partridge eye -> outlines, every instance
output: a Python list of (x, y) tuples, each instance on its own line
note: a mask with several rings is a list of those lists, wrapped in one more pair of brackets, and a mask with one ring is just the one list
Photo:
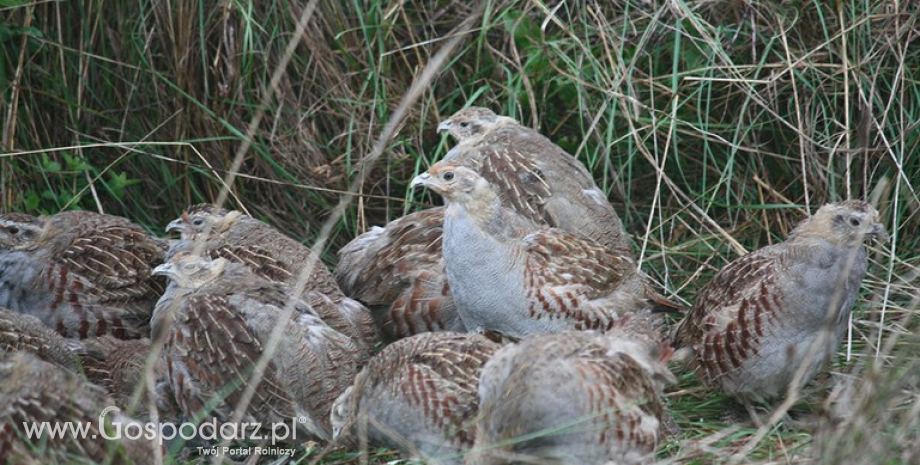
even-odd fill
[(446, 172), (442, 175), (442, 179), (446, 181), (450, 181), (453, 180), (455, 176), (454, 172), (450, 171)]
[(461, 127), (465, 128), (469, 126), (469, 123), (467, 122), (461, 122), (460, 125)]
[(17, 226), (11, 226), (7, 229), (8, 233), (9, 233), (14, 235), (19, 234), (20, 230)]
[(198, 226), (202, 225), (204, 222), (205, 221), (201, 218), (197, 218), (192, 221), (192, 223), (193, 225)]
[(855, 227), (860, 226), (861, 222), (858, 218), (851, 218), (850, 221), (851, 225)]

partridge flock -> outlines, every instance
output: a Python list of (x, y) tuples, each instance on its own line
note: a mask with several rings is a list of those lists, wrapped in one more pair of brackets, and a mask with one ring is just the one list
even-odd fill
[(193, 205), (165, 228), (179, 239), (158, 239), (127, 219), (80, 210), (40, 217), (11, 213), (0, 217), (0, 462), (38, 463), (45, 459), (145, 464), (166, 451), (161, 440), (30, 440), (21, 429), (22, 422), (93, 422), (108, 405), (122, 408), (110, 421), (209, 421), (222, 424), (295, 422), (297, 444), (310, 439), (346, 447), (384, 446), (433, 464), (640, 464), (653, 459), (657, 446), (675, 430), (662, 393), (675, 379), (667, 362), (692, 368), (701, 384), (745, 403), (776, 401), (805, 386), (838, 350), (867, 268), (866, 238), (888, 239), (878, 211), (864, 201), (850, 200), (825, 205), (800, 223), (783, 242), (756, 250), (728, 264), (701, 288), (688, 312), (664, 296), (641, 270), (619, 217), (584, 165), (539, 133), (482, 107), (462, 109), (437, 127), (457, 140), (445, 158), (410, 182), (444, 197), (446, 205), (413, 213), (361, 234), (341, 250), (338, 266), (330, 273), (315, 252), (267, 224), (244, 213), (209, 204)]

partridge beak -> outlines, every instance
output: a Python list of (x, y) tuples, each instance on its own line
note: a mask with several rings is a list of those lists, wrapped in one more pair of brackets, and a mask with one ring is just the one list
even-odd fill
[(450, 120), (446, 120), (441, 122), (440, 123), (437, 127), (437, 133), (441, 133), (448, 132), (450, 129), (452, 124)]
[(869, 235), (873, 236), (877, 240), (883, 242), (887, 242), (890, 238), (889, 234), (885, 228), (881, 223), (873, 223), (871, 231), (870, 229)]
[(432, 180), (431, 175), (427, 172), (420, 174), (413, 179), (409, 186), (412, 190), (420, 187), (425, 187), (429, 186)]
[(173, 265), (170, 263), (163, 263), (153, 269), (152, 274), (159, 276), (171, 276), (173, 269)]
[(182, 232), (185, 228), (185, 221), (181, 218), (177, 218), (179, 219), (174, 220), (167, 225), (165, 230), (167, 233), (174, 232)]

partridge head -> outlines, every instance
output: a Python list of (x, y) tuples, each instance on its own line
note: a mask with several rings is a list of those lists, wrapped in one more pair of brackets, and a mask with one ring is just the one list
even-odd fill
[(497, 128), (508, 125), (517, 124), (517, 121), (512, 118), (498, 115), (488, 109), (480, 107), (470, 107), (457, 112), (449, 118), (439, 123), (436, 131), (440, 133), (445, 132), (456, 139), (460, 143), (470, 143), (480, 140), (486, 135)]
[(432, 190), (452, 202), (460, 202), (465, 205), (478, 201), (498, 199), (498, 196), (483, 177), (471, 169), (460, 166), (443, 165), (437, 162), (426, 172), (416, 176), (410, 184), (410, 188), (424, 187)]

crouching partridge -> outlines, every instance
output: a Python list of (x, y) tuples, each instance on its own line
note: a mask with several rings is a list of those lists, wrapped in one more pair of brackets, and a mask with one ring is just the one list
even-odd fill
[[(863, 278), (867, 270), (867, 253), (863, 242), (868, 238), (887, 238), (887, 233), (880, 223), (878, 211), (863, 201), (850, 200), (825, 205), (795, 228), (786, 241), (754, 251), (728, 264), (701, 289), (691, 310), (675, 331), (674, 344), (682, 358), (689, 355), (698, 376), (703, 383), (743, 402), (778, 398), (808, 382), (833, 355), (839, 346)], [(800, 384), (792, 385), (801, 369)]]
[(262, 278), (292, 286), (296, 285), (302, 272), (309, 272), (302, 295), (324, 321), (333, 328), (351, 337), (369, 356), (380, 339), (369, 311), (358, 302), (347, 297), (342, 293), (333, 276), (313, 251), (269, 225), (238, 211), (225, 209), (208, 204), (190, 206), (182, 215), (167, 226), (167, 232), (181, 232), (181, 239), (168, 250), (170, 256), (180, 252), (190, 252), (215, 258), (222, 258), (245, 265)]
[(148, 334), (151, 311), (163, 289), (162, 281), (151, 276), (153, 267), (162, 262), (167, 245), (165, 241), (152, 237), (137, 225), (124, 218), (85, 211), (65, 211), (49, 217), (37, 217), (21, 214), (0, 214), (0, 306), (36, 316), (47, 325), (66, 337), (85, 338), (108, 334), (125, 339), (142, 337)]
[(484, 364), (500, 347), (481, 335), (447, 332), (419, 334), (397, 341), (373, 358), (357, 377), (354, 383), (333, 404), (331, 419), (335, 438), (341, 442), (357, 442), (364, 436), (372, 444), (398, 449), (405, 457), (423, 458), (427, 463), (462, 464), (464, 454), (472, 446), (477, 420), (478, 406), (477, 389), (480, 373)]
[(661, 393), (665, 386), (675, 381), (666, 364), (672, 350), (663, 343), (646, 320), (642, 325), (629, 324), (603, 334), (593, 331), (538, 335), (500, 349), (483, 368), (479, 388), (481, 419), (478, 426), (474, 448), (467, 463), (471, 465), (506, 465), (527, 463), (587, 465), (598, 464), (636, 465), (650, 462), (657, 444), (666, 432), (667, 419)]
[[(147, 434), (143, 424), (136, 422), (119, 411), (108, 409), (115, 405), (102, 389), (89, 383), (78, 375), (25, 352), (0, 355), (0, 456), (4, 464), (75, 463), (98, 463), (143, 465), (156, 463), (154, 459), (161, 446)], [(86, 436), (75, 437), (69, 430), (62, 435), (52, 436), (48, 428), (65, 428), (67, 423), (86, 432)], [(30, 439), (25, 428), (45, 426), (42, 436)], [(135, 440), (130, 439), (127, 433), (129, 428)]]
[[(355, 378), (362, 355), (351, 339), (326, 325), (307, 304), (282, 285), (254, 274), (247, 266), (220, 258), (214, 260), (180, 253), (169, 262), (156, 268), (156, 273), (168, 276), (171, 282), (155, 308), (152, 324), (155, 338), (164, 338), (162, 354), (169, 386), (181, 411), (190, 419), (200, 414), (224, 424), (234, 418), (246, 391), (251, 386), (255, 393), (240, 417), (243, 421), (256, 421), (268, 424), (299, 419), (298, 426), (313, 438), (330, 439), (329, 412), (333, 401)], [(261, 374), (255, 370), (263, 356), (269, 359)]]
[(444, 213), (443, 252), (447, 277), (455, 303), (466, 327), (472, 331), (493, 331), (517, 339), (532, 334), (564, 331), (570, 329), (608, 329), (614, 326), (617, 319), (629, 313), (655, 310), (664, 299), (648, 298), (656, 295), (649, 287), (635, 263), (628, 255), (615, 253), (586, 237), (539, 225), (503, 205), (498, 193), (486, 179), (469, 168), (439, 165), (413, 179), (412, 185), (428, 187), (450, 201)]
[(354, 239), (339, 251), (340, 260), (335, 269), (335, 275), (344, 292), (369, 306), (385, 336), (392, 340), (430, 331), (466, 331), (454, 304), (446, 278), (441, 252), (441, 240), (444, 208), (435, 208), (414, 213), (395, 220), (382, 227), (375, 227)]

